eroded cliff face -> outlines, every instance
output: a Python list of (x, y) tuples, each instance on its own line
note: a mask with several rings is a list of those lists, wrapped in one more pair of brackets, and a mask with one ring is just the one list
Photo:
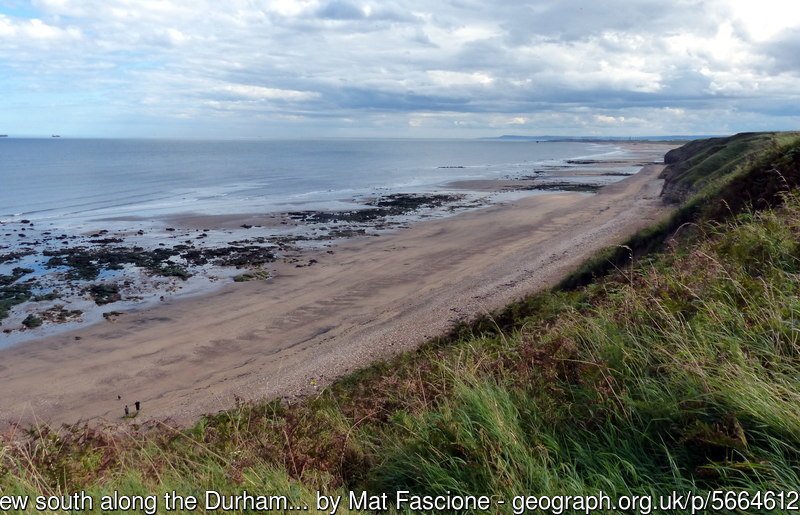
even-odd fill
[(664, 157), (664, 162), (667, 166), (661, 173), (660, 178), (665, 179), (662, 196), (665, 200), (671, 203), (679, 203), (685, 200), (692, 192), (692, 186), (691, 182), (680, 180), (686, 171), (692, 166), (692, 158), (708, 150), (717, 151), (726, 145), (724, 140), (729, 138), (715, 138), (711, 140), (706, 139), (691, 141), (680, 147), (667, 152)]
[(665, 156), (664, 161), (667, 165), (660, 177), (666, 180), (662, 193), (664, 200), (673, 203), (679, 203), (685, 200), (691, 195), (699, 191), (706, 185), (736, 171), (739, 166), (748, 162), (750, 158), (761, 151), (773, 141), (774, 133), (741, 133), (730, 137), (705, 139), (692, 141), (676, 149), (669, 151)]

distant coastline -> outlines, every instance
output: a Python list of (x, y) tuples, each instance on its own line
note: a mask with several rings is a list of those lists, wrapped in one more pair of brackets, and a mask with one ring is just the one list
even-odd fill
[(521, 135), (500, 135), (502, 136), (478, 138), (481, 140), (493, 141), (556, 142), (590, 142), (594, 143), (636, 141), (637, 142), (666, 142), (679, 141), (683, 142), (692, 140), (719, 137), (721, 135), (673, 135), (651, 136), (570, 136), (546, 135), (535, 136)]

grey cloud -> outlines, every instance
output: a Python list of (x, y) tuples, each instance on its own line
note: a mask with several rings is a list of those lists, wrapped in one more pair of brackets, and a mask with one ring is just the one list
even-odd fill
[(750, 98), (745, 101), (739, 100), (733, 103), (738, 111), (744, 111), (766, 116), (783, 118), (800, 117), (800, 95), (794, 97), (765, 99), (761, 98)]
[(433, 48), (439, 48), (422, 29), (417, 29), (414, 33), (410, 40), (411, 41), (418, 44)]
[(359, 5), (343, 0), (330, 0), (319, 6), (314, 12), (312, 17), (329, 20), (348, 21), (360, 21), (358, 20), (401, 22), (402, 23), (416, 23), (420, 21), (417, 17), (413, 15), (407, 10), (401, 8), (395, 5), (384, 2), (373, 5), (369, 5), (369, 11)]
[[(70, 26), (83, 37), (58, 39), (25, 20), (8, 18), (9, 30), (0, 30), (0, 47), (17, 97), (35, 87), (77, 99), (109, 99), (130, 118), (176, 113), (201, 119), (226, 111), (314, 119), (368, 125), (381, 116), (404, 127), (406, 117), (419, 113), (468, 117), (470, 126), (486, 126), (492, 117), (512, 119), (538, 113), (571, 113), (559, 123), (597, 112), (607, 116), (650, 116), (664, 108), (681, 108), (688, 112), (751, 112), (784, 119), (800, 115), (790, 104), (796, 99), (794, 81), (800, 73), (800, 37), (797, 30), (788, 30), (765, 43), (752, 42), (743, 21), (732, 20), (725, 1), (639, 0), (503, 2), (495, 0), (322, 1), (292, 12), (270, 2), (196, 0), (195, 4), (161, 1), (157, 12), (123, 0), (36, 0), (43, 23), (55, 28), (53, 35), (65, 34)], [(730, 60), (707, 45), (725, 20), (731, 21), (740, 59)], [(306, 93), (298, 94), (251, 90), (247, 87)], [(683, 41), (684, 48), (669, 41), (674, 36)], [(2, 33), (18, 34), (3, 40)]]
[(715, 31), (721, 18), (714, 8), (713, 3), (694, 0), (675, 0), (671, 2), (660, 0), (641, 0), (634, 2), (627, 0), (609, 0), (590, 2), (579, 0), (548, 0), (543, 2), (527, 3), (520, 6), (510, 3), (503, 7), (505, 21), (503, 25), (508, 31), (508, 40), (514, 44), (523, 44), (542, 36), (559, 40), (569, 41), (590, 38), (607, 31), (638, 34), (679, 31), (689, 25), (693, 31), (700, 31), (707, 34)]
[[(509, 69), (513, 74), (513, 69), (517, 63), (517, 57), (515, 56), (514, 49), (504, 46), (501, 41), (495, 40), (482, 40), (468, 43), (463, 46), (452, 58), (452, 64), (455, 68), (468, 70), (483, 69), (485, 70), (502, 68)], [(529, 68), (525, 70), (528, 73), (535, 70)]]
[(776, 72), (800, 72), (800, 31), (796, 30), (784, 30), (767, 42), (759, 45), (760, 51), (770, 60), (768, 68)]
[(318, 9), (315, 14), (321, 18), (339, 20), (354, 20), (367, 18), (365, 12), (359, 7), (346, 1), (340, 0), (335, 0), (329, 2)]
[(439, 95), (441, 96), (419, 94), (407, 91), (386, 91), (349, 87), (340, 89), (328, 91), (325, 96), (332, 106), (338, 109), (351, 109), (402, 112), (427, 111), (473, 111), (470, 107), (470, 99), (466, 97)]

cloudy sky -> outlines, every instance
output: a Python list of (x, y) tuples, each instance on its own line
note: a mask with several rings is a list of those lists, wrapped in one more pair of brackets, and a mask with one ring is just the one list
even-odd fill
[(748, 130), (800, 128), (800, 3), (796, 0), (546, 0), (511, 2), (503, 0), (184, 0), (0, 0), (0, 134), (29, 135), (184, 137), (470, 137), (509, 134), (610, 135), (719, 134)]

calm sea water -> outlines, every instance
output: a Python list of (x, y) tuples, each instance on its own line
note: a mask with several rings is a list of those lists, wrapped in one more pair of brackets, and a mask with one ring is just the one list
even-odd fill
[[(558, 181), (587, 180), (586, 176), (570, 176), (582, 166), (569, 159), (604, 159), (615, 171), (636, 172), (636, 166), (620, 166), (618, 159), (628, 153), (611, 144), (484, 141), (354, 140), (296, 141), (172, 141), (136, 140), (0, 139), (0, 258), (0, 273), (39, 296), (14, 306), (8, 316), (0, 321), (0, 348), (103, 320), (103, 313), (111, 308), (124, 311), (158, 304), (167, 297), (202, 293), (232, 280), (241, 270), (215, 262), (194, 266), (176, 255), (170, 261), (192, 275), (187, 281), (132, 265), (105, 267), (93, 278), (71, 278), (68, 266), (50, 263), (54, 252), (78, 253), (101, 248), (175, 249), (177, 245), (198, 250), (239, 248), (244, 242), (274, 249), (290, 240), (295, 249), (331, 245), (331, 239), (345, 237), (336, 224), (245, 225), (204, 230), (174, 223), (170, 216), (186, 213), (214, 214), (260, 214), (312, 210), (348, 210), (365, 207), (364, 198), (397, 193), (432, 193), (448, 191), (448, 182), (465, 179), (515, 178), (541, 172), (537, 177), (555, 177)], [(458, 191), (466, 195), (461, 210), (542, 192), (527, 191), (495, 193)], [(109, 306), (96, 304), (88, 289), (97, 284), (117, 286), (123, 298)], [(403, 215), (389, 224), (379, 223), (388, 230), (429, 216), (448, 216), (456, 211), (442, 205), (441, 209)], [(47, 321), (40, 327), (27, 330), (22, 322), (32, 314)], [(353, 234), (376, 234), (380, 229), (367, 224), (343, 229), (357, 229)], [(54, 322), (64, 308), (80, 313), (65, 321)], [(592, 179), (606, 182), (621, 179), (618, 174)]]
[(346, 209), (355, 197), (396, 192), (435, 191), (451, 180), (525, 175), (540, 165), (555, 165), (569, 158), (604, 157), (623, 153), (613, 145), (566, 142), (536, 142), (413, 140), (236, 141), (96, 140), (44, 139), (4, 139), (0, 141), (0, 220), (28, 219), (65, 225), (110, 217), (133, 217), (152, 218), (186, 212), (213, 214), (287, 211), (301, 209)]

